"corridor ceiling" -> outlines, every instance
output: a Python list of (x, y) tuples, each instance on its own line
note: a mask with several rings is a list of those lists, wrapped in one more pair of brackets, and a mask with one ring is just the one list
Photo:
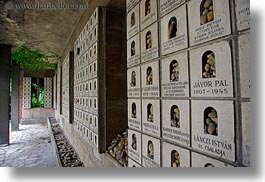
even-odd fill
[[(75, 30), (76, 25), (79, 23), (79, 19), (86, 10), (89, 14), (93, 11), (95, 7), (100, 6), (107, 6), (106, 5), (118, 8), (123, 9), (125, 5), (124, 0), (55, 0), (36, 0), (16, 1), (0, 0), (0, 44), (5, 44), (14, 46), (23, 45), (35, 50), (39, 50), (41, 52), (46, 53), (50, 51), (62, 55), (63, 51), (68, 43), (71, 36)], [(59, 9), (55, 10), (21, 9), (16, 9), (10, 8), (10, 4), (12, 5), (17, 2), (42, 3), (57, 2), (72, 3), (89, 2), (89, 9)]]

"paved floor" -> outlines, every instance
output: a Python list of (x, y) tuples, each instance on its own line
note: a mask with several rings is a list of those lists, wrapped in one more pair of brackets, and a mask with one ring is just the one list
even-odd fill
[(53, 147), (51, 142), (49, 133), (47, 125), (20, 125), (20, 131), (11, 133), (11, 141), (9, 146), (4, 147), (0, 146), (0, 167), (56, 167), (56, 160), (55, 156), (53, 152)]

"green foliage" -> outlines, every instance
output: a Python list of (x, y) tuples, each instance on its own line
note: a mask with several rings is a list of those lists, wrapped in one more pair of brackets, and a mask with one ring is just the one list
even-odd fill
[(16, 61), (16, 63), (20, 64), (21, 67), (26, 69), (33, 70), (45, 70), (50, 69), (54, 70), (57, 68), (57, 64), (48, 62), (48, 59), (53, 58), (59, 58), (59, 57), (56, 53), (50, 52), (49, 55), (47, 55), (43, 54), (36, 50), (32, 50), (24, 46), (19, 46), (21, 47), (18, 47), (12, 51), (12, 60)]

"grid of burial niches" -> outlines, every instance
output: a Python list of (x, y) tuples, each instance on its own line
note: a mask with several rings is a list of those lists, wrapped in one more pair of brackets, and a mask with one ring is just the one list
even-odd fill
[[(129, 132), (128, 136), (129, 146), (129, 166), (158, 167), (182, 167), (235, 166), (239, 164), (237, 151), (244, 151), (239, 144), (249, 141), (247, 136), (239, 139), (240, 125), (249, 119), (246, 115), (241, 121), (237, 114), (240, 110), (238, 102), (240, 94), (249, 90), (249, 78), (247, 65), (248, 61), (248, 33), (240, 35), (242, 30), (249, 30), (249, 0), (237, 0), (233, 1), (225, 0), (193, 0), (189, 1), (181, 0), (127, 0), (127, 56), (128, 117)], [(236, 63), (240, 63), (241, 73), (239, 77)], [(250, 159), (247, 150), (244, 161)], [(232, 29), (233, 21), (237, 21), (237, 26)], [(244, 38), (243, 42), (234, 37)], [(245, 112), (248, 116), (248, 110), (244, 109)], [(234, 46), (238, 43), (240, 48)], [(236, 92), (241, 87), (240, 91)]]
[(98, 7), (92, 15), (86, 25), (83, 29), (75, 44), (75, 53), (74, 76), (74, 125), (75, 129), (85, 141), (95, 148), (98, 148), (98, 111), (98, 43), (99, 39), (98, 34)]

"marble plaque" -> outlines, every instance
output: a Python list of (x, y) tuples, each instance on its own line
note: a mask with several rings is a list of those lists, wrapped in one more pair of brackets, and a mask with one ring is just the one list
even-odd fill
[(144, 99), (146, 100), (142, 100), (142, 131), (151, 135), (158, 137), (160, 137), (160, 100), (150, 100)]
[(250, 114), (250, 105), (252, 105), (248, 102), (243, 102), (242, 105), (242, 132), (243, 138), (242, 136), (243, 150), (243, 164), (250, 167), (251, 165), (251, 161), (250, 163), (251, 157), (251, 137), (250, 139), (251, 133)]
[(162, 135), (164, 139), (184, 145), (189, 146), (190, 146), (190, 114), (189, 101), (187, 100), (163, 100), (162, 103), (162, 127), (163, 125), (162, 131)]
[(137, 35), (129, 40), (128, 39), (127, 46), (127, 67), (129, 68), (133, 66), (139, 65), (140, 63), (140, 56), (141, 52), (140, 47), (140, 36), (138, 33)]
[(141, 133), (135, 132), (137, 131), (129, 130), (128, 131), (128, 156), (135, 161), (140, 164), (141, 164), (141, 159), (142, 159), (141, 154), (142, 148), (141, 150), (142, 144), (142, 142)]
[(208, 167), (216, 167), (220, 168), (225, 167), (233, 167), (230, 165), (226, 164), (222, 162), (211, 158), (206, 156), (202, 155), (192, 152), (192, 167), (199, 167), (199, 168), (203, 167), (207, 168)]
[(163, 150), (162, 163), (163, 167), (170, 167), (174, 168), (181, 167), (190, 167), (190, 151), (174, 145), (164, 142), (163, 143)]
[(188, 68), (189, 70), (188, 63), (188, 55), (185, 51), (185, 53), (178, 54), (162, 59), (161, 67), (162, 83), (162, 97), (172, 98), (179, 97), (189, 97), (189, 79)]
[(139, 67), (135, 67), (128, 70), (127, 73), (127, 85), (128, 93), (128, 97), (137, 97), (137, 98), (141, 96), (141, 84), (140, 84), (141, 82), (140, 77), (141, 79), (140, 65)]
[(190, 45), (192, 46), (222, 37), (231, 34), (230, 12), (229, 7), (229, 0), (199, 0), (193, 1), (195, 0), (188, 2), (189, 33)]
[(188, 31), (187, 25), (186, 6), (180, 6), (182, 7), (178, 8), (172, 12), (162, 18), (161, 23), (161, 27), (162, 45), (161, 43), (162, 49), (162, 55), (165, 55), (188, 47), (188, 34), (187, 29)]
[(155, 59), (159, 57), (159, 53), (158, 36), (158, 25), (159, 24), (155, 23), (154, 24), (147, 28), (141, 32), (141, 62), (143, 63), (150, 60)]
[(159, 62), (157, 61), (154, 62), (142, 65), (141, 68), (141, 74), (142, 92), (142, 97), (151, 98), (157, 98), (160, 96), (159, 71)]
[(205, 100), (203, 101), (191, 101), (192, 117), (192, 144), (193, 148), (220, 158), (229, 160), (233, 162), (235, 161), (235, 143), (234, 138), (235, 140), (234, 110), (234, 101), (221, 101)]
[(167, 14), (176, 8), (177, 8), (186, 2), (186, 0), (160, 0), (160, 12), (161, 16), (165, 16), (163, 15)]
[(139, 3), (139, 0), (126, 0), (126, 2), (127, 12), (131, 10), (132, 8), (133, 10), (133, 7)]
[(129, 99), (128, 102), (128, 124), (129, 128), (134, 129), (140, 131), (141, 131), (142, 126), (140, 125), (142, 125), (141, 110), (142, 112), (141, 107), (141, 100), (139, 99)]
[(250, 27), (250, 0), (235, 0), (236, 13), (237, 23), (237, 29), (240, 31), (245, 29), (249, 29)]
[(134, 168), (137, 167), (135, 168), (139, 167), (138, 168), (142, 166), (140, 165), (131, 159), (129, 157), (128, 162), (128, 167), (130, 168)]
[(156, 139), (152, 137), (150, 137), (146, 135), (142, 135), (142, 163), (143, 167), (160, 167), (161, 163), (161, 158), (160, 153), (161, 155), (160, 148), (160, 144), (161, 146), (160, 140)]
[(133, 11), (130, 11), (127, 15), (127, 39), (129, 39), (138, 33), (139, 33), (140, 27), (139, 20), (140, 14), (139, 5), (138, 5), (131, 10)]
[(141, 30), (145, 29), (147, 27), (153, 23), (157, 21), (158, 14), (157, 1), (159, 0), (141, 0), (140, 5), (140, 18)]
[(250, 80), (250, 42), (250, 35), (248, 34), (243, 35), (239, 36), (239, 57), (240, 75), (241, 93), (241, 97), (246, 98), (250, 98), (250, 91), (251, 87)]
[(191, 96), (196, 97), (233, 97), (233, 78), (232, 65), (231, 50), (229, 42), (223, 41), (222, 42), (216, 43), (203, 47), (190, 51), (190, 55), (191, 89)]

